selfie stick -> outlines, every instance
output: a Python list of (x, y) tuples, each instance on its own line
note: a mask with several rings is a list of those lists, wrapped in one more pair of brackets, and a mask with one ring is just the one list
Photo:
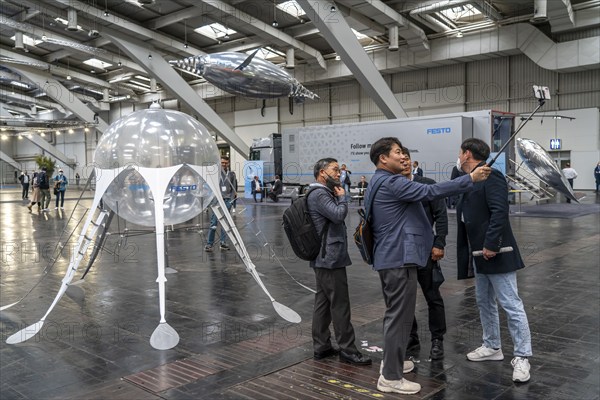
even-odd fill
[[(497, 253), (504, 253), (511, 252), (514, 250), (512, 246), (508, 246), (508, 247), (501, 247)], [(476, 257), (479, 256), (483, 256), (483, 250), (477, 250), (479, 251), (474, 251), (473, 250), (472, 255)]]
[(491, 167), (502, 153), (504, 149), (508, 146), (520, 131), (539, 109), (545, 104), (545, 100), (550, 98), (550, 96), (548, 88), (534, 85), (533, 87), (535, 95), (538, 99), (539, 104), (527, 118), (520, 125), (514, 133), (500, 149), (491, 161), (486, 165)]

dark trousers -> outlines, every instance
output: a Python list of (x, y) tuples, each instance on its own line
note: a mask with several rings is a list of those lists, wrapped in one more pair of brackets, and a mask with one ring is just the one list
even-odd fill
[(262, 203), (263, 199), (263, 192), (259, 190), (259, 191), (254, 190), (253, 193), (252, 191), (254, 201), (257, 202), (256, 196), (258, 195), (256, 194), (260, 195), (260, 200)]
[(28, 198), (29, 183), (23, 183), (22, 186), (22, 198)]
[(59, 198), (60, 200), (60, 207), (63, 207), (64, 205), (64, 201), (65, 191), (63, 191), (59, 190), (55, 196), (55, 207), (59, 207)]
[(403, 365), (406, 354), (406, 349), (414, 316), (416, 301), (417, 279), (417, 268), (405, 266), (401, 268), (378, 270), (386, 307), (383, 323), (384, 345), (383, 363), (384, 361), (383, 376), (389, 380), (400, 380), (403, 376)]
[(268, 196), (270, 197), (273, 202), (278, 202), (279, 200), (278, 195), (273, 192), (269, 192)]
[[(439, 288), (441, 283), (433, 283), (433, 268), (436, 263), (429, 258), (426, 268), (418, 268), (417, 273), (417, 279), (427, 303), (428, 307), (428, 316), (429, 328), (431, 335), (431, 339), (438, 339), (442, 340), (446, 330), (445, 309), (443, 299), (440, 293)], [(418, 327), (416, 315), (413, 320), (412, 328), (410, 336), (418, 339)]]
[(331, 341), (331, 335), (329, 327), (332, 321), (336, 340), (341, 350), (350, 353), (357, 353), (358, 350), (355, 344), (355, 336), (353, 327), (351, 323), (351, 315), (346, 269), (344, 268), (329, 269), (323, 268), (313, 268), (315, 273), (316, 283), (316, 290), (312, 326), (313, 346), (315, 352), (323, 352), (332, 348)]
[[(574, 179), (567, 179), (571, 187), (572, 189), (574, 184)], [(569, 198), (567, 198), (567, 203), (571, 203), (571, 199)]]

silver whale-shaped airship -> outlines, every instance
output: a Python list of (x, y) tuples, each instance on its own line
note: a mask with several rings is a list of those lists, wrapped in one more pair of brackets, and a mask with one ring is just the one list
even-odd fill
[(259, 49), (250, 54), (235, 52), (223, 52), (190, 57), (172, 62), (178, 67), (201, 76), (217, 87), (229, 93), (249, 97), (263, 99), (286, 97), (292, 98), (297, 102), (303, 102), (305, 98), (313, 99), (318, 98), (316, 94), (306, 88), (297, 80), (285, 71), (270, 62), (255, 56)]
[(569, 183), (555, 162), (545, 149), (541, 147), (538, 143), (530, 139), (522, 138), (517, 138), (516, 141), (518, 153), (523, 161), (532, 172), (541, 180), (556, 190), (572, 200), (578, 201)]

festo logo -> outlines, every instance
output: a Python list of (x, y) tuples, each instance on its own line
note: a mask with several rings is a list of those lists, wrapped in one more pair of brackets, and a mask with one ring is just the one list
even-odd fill
[(450, 134), (452, 131), (453, 130), (449, 127), (446, 127), (442, 128), (431, 128), (427, 129), (427, 133), (428, 135), (430, 134), (434, 135), (439, 134)]

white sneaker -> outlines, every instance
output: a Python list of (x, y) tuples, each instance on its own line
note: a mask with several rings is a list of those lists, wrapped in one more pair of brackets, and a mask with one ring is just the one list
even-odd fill
[[(414, 364), (412, 361), (408, 360), (409, 361), (404, 361), (403, 366), (403, 372), (404, 374), (409, 373), (414, 370)], [(380, 369), (379, 371), (380, 375), (383, 375), (383, 364), (384, 366), (383, 359), (380, 365)]]
[(53, 208), (56, 210), (59, 208), (57, 207)]
[(385, 379), (383, 375), (380, 375), (377, 384), (377, 389), (382, 392), (389, 393), (397, 393), (409, 395), (418, 393), (421, 389), (421, 385), (417, 383), (406, 380), (408, 379), (393, 380), (389, 380)]
[(504, 359), (504, 357), (501, 349), (494, 350), (496, 349), (489, 348), (484, 345), (471, 352), (467, 354), (467, 358), (471, 361), (499, 361)]
[(236, 213), (236, 210), (234, 209), (232, 209), (232, 213)]
[(64, 210), (64, 207), (61, 207), (59, 208)]
[(529, 381), (530, 377), (530, 365), (528, 359), (523, 357), (514, 357), (511, 362), (511, 364), (513, 367), (513, 374), (512, 378), (514, 382), (521, 382), (521, 383)]

